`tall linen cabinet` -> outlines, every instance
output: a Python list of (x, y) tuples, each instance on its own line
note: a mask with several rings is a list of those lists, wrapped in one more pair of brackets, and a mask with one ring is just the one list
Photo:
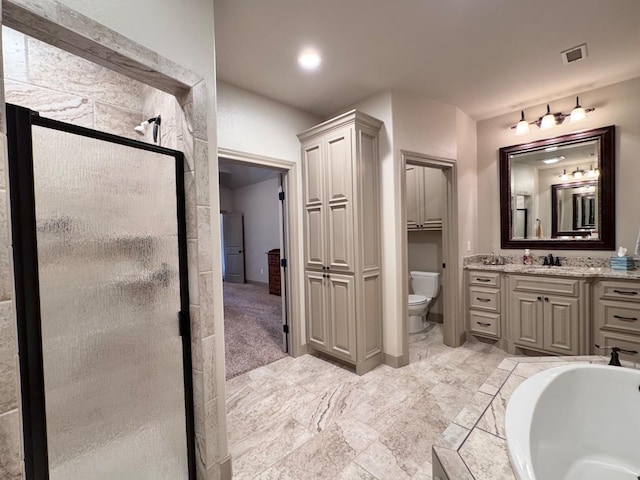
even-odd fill
[(358, 111), (353, 110), (298, 134), (302, 147), (302, 166), (304, 209), (304, 237), (306, 338), (309, 348), (354, 365), (358, 374), (365, 373), (382, 362), (382, 295), (378, 135), (382, 122)]

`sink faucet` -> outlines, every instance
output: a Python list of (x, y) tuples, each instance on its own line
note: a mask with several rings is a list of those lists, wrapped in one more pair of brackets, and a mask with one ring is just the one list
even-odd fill
[(545, 257), (543, 259), (543, 265), (546, 266), (553, 266), (554, 264), (554, 258), (552, 254), (550, 253)]

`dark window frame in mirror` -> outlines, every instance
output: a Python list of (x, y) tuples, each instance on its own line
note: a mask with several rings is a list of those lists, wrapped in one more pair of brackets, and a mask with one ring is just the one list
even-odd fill
[[(499, 150), (500, 186), (501, 238), (501, 249), (516, 249), (525, 248), (567, 250), (615, 250), (615, 125), (603, 127), (501, 148)], [(599, 197), (598, 211), (599, 217), (599, 237), (595, 239), (580, 239), (576, 240), (568, 239), (513, 239), (511, 176), (510, 156), (553, 146), (568, 145), (592, 140), (599, 140), (598, 167), (600, 174), (598, 179)]]

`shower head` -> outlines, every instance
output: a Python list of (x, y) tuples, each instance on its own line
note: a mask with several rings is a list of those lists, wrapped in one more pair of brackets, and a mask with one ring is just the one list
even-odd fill
[(134, 128), (134, 131), (140, 135), (144, 135), (146, 131), (146, 127), (150, 124), (149, 123), (148, 121), (143, 121), (142, 123)]
[(161, 124), (161, 116), (157, 114), (157, 116), (144, 121), (138, 126), (134, 127), (134, 131), (140, 135), (144, 135), (146, 132), (146, 128), (152, 123), (154, 124), (153, 129), (153, 138), (154, 142), (157, 142), (158, 136), (159, 127)]

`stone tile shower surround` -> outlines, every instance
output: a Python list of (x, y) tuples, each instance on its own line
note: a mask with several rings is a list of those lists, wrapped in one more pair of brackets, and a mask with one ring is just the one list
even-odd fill
[[(135, 138), (133, 129), (145, 116), (144, 89), (131, 83), (129, 77), (174, 94), (174, 122), (169, 121), (171, 113), (153, 111), (167, 116), (167, 124), (162, 126), (169, 137), (164, 143), (185, 153), (185, 179), (193, 369), (197, 475), (198, 479), (230, 478), (230, 465), (227, 453), (224, 405), (224, 374), (215, 370), (220, 364), (222, 338), (214, 318), (214, 287), (213, 242), (210, 219), (208, 123), (215, 113), (210, 110), (208, 99), (215, 92), (214, 78), (202, 79), (171, 61), (57, 2), (41, 0), (36, 4), (28, 0), (9, 0), (2, 3), (1, 22), (49, 44), (53, 44), (100, 63), (103, 67), (92, 66), (84, 82), (76, 82), (81, 95), (68, 95), (50, 80), (64, 57), (77, 67), (85, 60), (69, 59), (66, 53), (37, 52), (30, 66), (20, 54), (22, 48), (28, 51), (37, 43), (17, 34), (7, 41), (6, 62), (15, 61), (7, 87), (8, 94), (33, 101), (31, 108), (47, 112), (53, 118)], [(0, 140), (0, 383), (0, 478), (7, 480), (23, 479), (22, 444), (18, 406), (20, 395), (17, 383), (17, 357), (8, 218), (7, 168), (4, 108), (4, 89), (0, 89), (0, 114), (2, 133)], [(120, 95), (113, 95), (120, 88)]]

